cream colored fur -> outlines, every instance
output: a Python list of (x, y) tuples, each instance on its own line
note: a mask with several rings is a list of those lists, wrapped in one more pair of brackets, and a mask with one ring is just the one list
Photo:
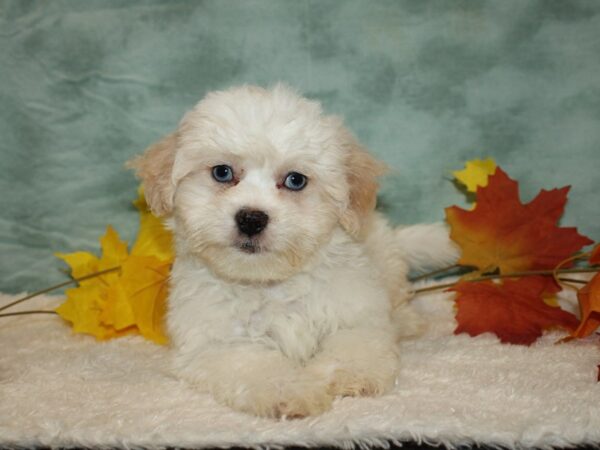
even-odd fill
[[(377, 178), (385, 168), (368, 153), (336, 117), (324, 115), (319, 104), (301, 97), (282, 84), (268, 90), (248, 85), (210, 94), (182, 119), (178, 129), (133, 162), (145, 187), (148, 202), (155, 213), (166, 216), (175, 236), (177, 256), (172, 272), (167, 325), (172, 343), (172, 370), (198, 388), (210, 391), (218, 401), (240, 411), (270, 417), (302, 417), (327, 411), (336, 396), (372, 396), (390, 392), (401, 368), (397, 344), (399, 337), (416, 333), (422, 322), (407, 304), (409, 289), (406, 277), (411, 260), (418, 266), (450, 263), (457, 255), (442, 225), (392, 229), (375, 210)], [(242, 250), (250, 240), (238, 231), (234, 217), (244, 207), (266, 212), (270, 218), (266, 229), (252, 239), (253, 253)], [(282, 181), (291, 170), (308, 176), (308, 184), (300, 191), (287, 190)], [(225, 164), (231, 166), (236, 177), (230, 183), (218, 183), (212, 176), (212, 167)]]

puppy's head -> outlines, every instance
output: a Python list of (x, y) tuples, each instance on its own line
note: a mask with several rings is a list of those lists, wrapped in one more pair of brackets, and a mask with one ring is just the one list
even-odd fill
[(247, 86), (211, 93), (184, 116), (177, 130), (150, 148), (131, 163), (143, 183), (148, 203), (155, 214), (172, 217), (178, 248), (202, 259), (217, 275), (236, 281), (270, 281), (283, 279), (300, 270), (329, 238), (338, 224), (358, 238), (366, 219), (374, 208), (377, 186), (376, 177), (383, 171), (383, 165), (373, 159), (344, 127), (338, 118), (323, 115), (319, 104), (301, 97), (286, 87), (279, 85), (270, 90)]

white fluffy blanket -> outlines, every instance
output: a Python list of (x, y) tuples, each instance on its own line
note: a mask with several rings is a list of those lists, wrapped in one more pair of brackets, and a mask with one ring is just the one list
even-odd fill
[[(596, 382), (600, 353), (597, 338), (554, 346), (558, 335), (548, 335), (530, 347), (502, 345), (491, 334), (473, 338), (465, 335), (453, 336), (454, 321), (448, 293), (419, 296), (415, 303), (430, 318), (431, 326), (423, 337), (402, 343), (404, 367), (394, 392), (381, 398), (343, 398), (336, 401), (331, 411), (319, 417), (301, 420), (279, 421), (256, 418), (229, 410), (169, 375), (165, 369), (165, 349), (139, 338), (125, 338), (100, 344), (90, 337), (72, 334), (68, 326), (55, 316), (29, 316), (0, 319), (0, 446), (62, 446), (174, 447), (320, 445), (350, 446), (354, 443), (375, 444), (412, 440), (456, 446), (471, 443), (500, 445), (508, 447), (546, 447), (600, 442), (600, 384)], [(47, 297), (30, 301), (23, 310), (56, 304), (57, 298)], [(6, 304), (12, 297), (0, 295), (0, 304)]]

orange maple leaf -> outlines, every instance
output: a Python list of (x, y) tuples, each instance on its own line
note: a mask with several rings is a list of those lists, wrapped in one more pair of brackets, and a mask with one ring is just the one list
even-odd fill
[(570, 335), (575, 338), (583, 338), (592, 334), (600, 325), (600, 273), (597, 273), (584, 287), (579, 290), (577, 294), (581, 313), (581, 321), (577, 329)]
[(569, 187), (549, 191), (543, 190), (528, 205), (520, 202), (517, 182), (510, 178), (498, 167), (495, 174), (490, 176), (488, 186), (477, 188), (477, 203), (473, 210), (468, 211), (455, 206), (446, 208), (446, 217), (451, 229), (451, 238), (463, 249), (459, 264), (473, 266), (484, 272), (489, 272), (498, 270), (502, 273), (518, 272), (533, 269), (551, 269), (584, 246), (594, 242), (579, 234), (576, 228), (566, 228), (555, 225), (563, 213)]
[(559, 308), (551, 306), (544, 302), (544, 297), (560, 291), (551, 277), (530, 276), (513, 280), (503, 280), (500, 284), (492, 281), (476, 282), (458, 282), (451, 290), (457, 293), (456, 301), (457, 311), (456, 318), (458, 325), (454, 334), (465, 333), (474, 336), (487, 332), (494, 333), (505, 343), (529, 345), (542, 335), (543, 330), (556, 327), (565, 328), (571, 332), (577, 327), (578, 321), (574, 315)]

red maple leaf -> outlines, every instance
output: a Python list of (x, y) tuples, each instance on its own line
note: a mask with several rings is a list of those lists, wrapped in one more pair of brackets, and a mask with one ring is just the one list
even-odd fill
[(446, 218), (451, 227), (451, 238), (463, 249), (459, 264), (473, 266), (484, 272), (499, 270), (503, 273), (519, 272), (534, 269), (551, 269), (584, 246), (594, 242), (579, 234), (576, 228), (559, 227), (556, 225), (563, 212), (569, 187), (547, 191), (543, 190), (528, 205), (520, 202), (517, 182), (509, 178), (499, 167), (495, 174), (490, 177), (488, 185), (477, 189), (477, 202), (475, 208), (469, 211), (455, 206), (446, 208)]
[(600, 244), (597, 244), (594, 248), (591, 253), (591, 255), (589, 258), (589, 262), (591, 265), (595, 265), (600, 264)]
[(531, 345), (546, 329), (558, 327), (572, 331), (577, 327), (578, 321), (574, 315), (557, 307), (550, 306), (544, 302), (544, 297), (560, 290), (550, 277), (530, 276), (513, 280), (503, 280), (500, 284), (492, 281), (476, 282), (461, 281), (450, 290), (457, 292), (456, 301), (457, 310), (456, 319), (458, 324), (454, 334), (465, 333), (474, 336), (488, 332), (496, 334), (503, 343)]

